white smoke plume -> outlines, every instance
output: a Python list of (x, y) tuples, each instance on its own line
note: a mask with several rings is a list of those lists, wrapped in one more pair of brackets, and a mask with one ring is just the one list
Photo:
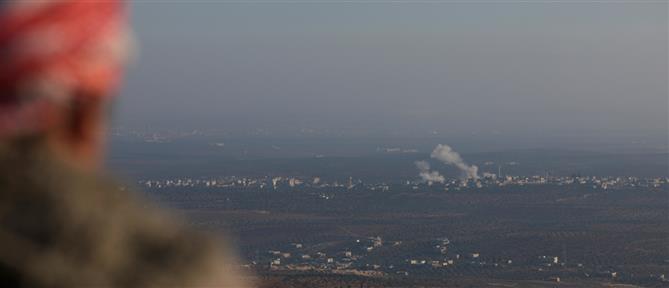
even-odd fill
[(435, 171), (430, 171), (430, 164), (426, 161), (416, 161), (415, 164), (417, 168), (418, 168), (420, 172), (419, 175), (422, 179), (430, 184), (437, 182), (439, 183), (443, 183), (445, 182), (445, 178), (439, 172)]
[(469, 165), (465, 163), (459, 154), (453, 150), (450, 146), (446, 145), (438, 144), (431, 154), (431, 157), (439, 160), (447, 164), (452, 165), (456, 167), (461, 170), (467, 179), (479, 179), (478, 172), (478, 167), (475, 165)]

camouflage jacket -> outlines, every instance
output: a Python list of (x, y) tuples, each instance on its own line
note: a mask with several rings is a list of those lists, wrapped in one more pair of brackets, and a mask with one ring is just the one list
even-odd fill
[(114, 182), (94, 174), (72, 168), (36, 148), (10, 149), (0, 146), (0, 281), (3, 287), (220, 287), (243, 288), (247, 286), (228, 250), (223, 248), (222, 242), (188, 228), (171, 215), (142, 201), (134, 194), (127, 191)]

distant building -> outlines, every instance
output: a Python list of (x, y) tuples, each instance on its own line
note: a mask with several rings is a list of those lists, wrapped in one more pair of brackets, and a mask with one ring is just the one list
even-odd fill
[(372, 241), (373, 247), (379, 247), (383, 246), (383, 242), (381, 237), (379, 236), (375, 237), (372, 237), (370, 240)]

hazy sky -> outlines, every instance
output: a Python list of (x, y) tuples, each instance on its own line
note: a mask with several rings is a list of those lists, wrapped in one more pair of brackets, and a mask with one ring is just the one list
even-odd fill
[(532, 135), (538, 133), (630, 133), (667, 136), (667, 100), (668, 33), (667, 2), (645, 3), (513, 3), (415, 3), (385, 2), (365, 3), (277, 3), (147, 2), (135, 1), (131, 8), (140, 51), (135, 62), (130, 68), (116, 115), (118, 124), (129, 126), (180, 126), (185, 128), (266, 129), (281, 131), (304, 128), (358, 131), (402, 135), (416, 135), (436, 131), (444, 135), (469, 133)]

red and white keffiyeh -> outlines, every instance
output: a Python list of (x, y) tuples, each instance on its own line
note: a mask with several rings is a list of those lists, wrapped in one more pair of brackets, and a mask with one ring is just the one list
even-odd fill
[(76, 97), (107, 97), (118, 84), (122, 66), (127, 54), (128, 40), (124, 1), (114, 0), (87, 1), (81, 0), (64, 1), (52, 0), (38, 0), (0, 2), (0, 137), (17, 133), (33, 132), (47, 126), (42, 112), (46, 106)]

